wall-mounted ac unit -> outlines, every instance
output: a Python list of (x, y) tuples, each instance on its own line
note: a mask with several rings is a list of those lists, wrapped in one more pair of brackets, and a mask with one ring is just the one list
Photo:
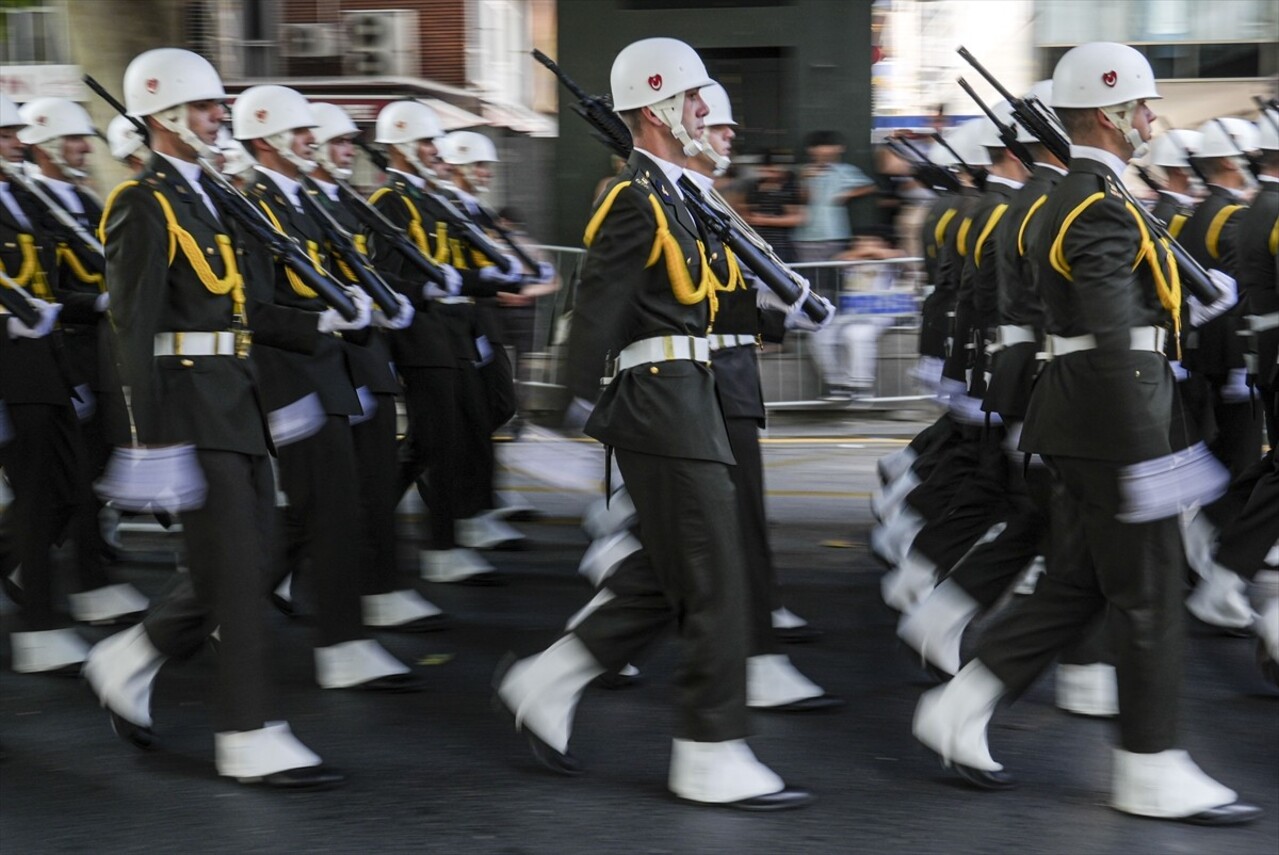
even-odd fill
[(308, 58), (337, 56), (341, 51), (337, 28), (334, 24), (316, 23), (281, 24), (281, 47), (283, 56), (291, 58)]
[(361, 76), (417, 76), (419, 69), (418, 46), (418, 19), (416, 10), (390, 10), (349, 11), (343, 13), (343, 29), (345, 48), (343, 56), (343, 69), (346, 74)]

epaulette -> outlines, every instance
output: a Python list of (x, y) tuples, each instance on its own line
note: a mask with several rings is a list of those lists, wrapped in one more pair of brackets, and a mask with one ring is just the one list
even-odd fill
[(1104, 184), (1106, 192), (1108, 196), (1122, 200), (1127, 200), (1125, 194), (1121, 192), (1116, 178), (1110, 174), (1104, 175)]

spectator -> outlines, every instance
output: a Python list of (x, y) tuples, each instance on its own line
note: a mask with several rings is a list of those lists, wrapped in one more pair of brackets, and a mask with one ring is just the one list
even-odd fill
[(851, 234), (846, 205), (853, 199), (876, 192), (876, 185), (857, 168), (841, 161), (846, 149), (842, 137), (834, 131), (818, 131), (809, 135), (805, 142), (809, 161), (802, 169), (801, 177), (806, 205), (805, 221), (795, 231), (796, 251), (801, 262), (820, 262), (829, 260), (848, 245)]
[(757, 171), (758, 176), (745, 193), (744, 218), (774, 250), (780, 259), (787, 262), (797, 261), (792, 235), (795, 228), (804, 223), (805, 215), (802, 196), (798, 180), (791, 168), (794, 158), (788, 150), (774, 148), (767, 151)]

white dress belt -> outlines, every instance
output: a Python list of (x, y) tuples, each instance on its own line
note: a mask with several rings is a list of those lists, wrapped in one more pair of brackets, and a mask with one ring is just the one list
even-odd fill
[(739, 346), (754, 345), (758, 343), (756, 336), (744, 334), (712, 334), (707, 337), (711, 351), (720, 350)]
[[(1046, 336), (1046, 353), (1049, 359), (1073, 353), (1095, 349), (1097, 345), (1096, 337), (1091, 334), (1068, 337), (1053, 335)], [(1162, 353), (1167, 332), (1163, 327), (1148, 326), (1130, 329), (1130, 350), (1144, 350)]]
[(1248, 315), (1244, 317), (1249, 332), (1258, 332), (1267, 331), (1272, 329), (1279, 328), (1279, 311), (1260, 315)]
[(435, 302), (446, 305), (467, 304), (472, 304), (475, 302), (474, 298), (465, 296), (447, 296), (435, 298)]
[(616, 371), (621, 371), (643, 364), (677, 360), (692, 360), (708, 364), (710, 360), (710, 349), (708, 340), (703, 337), (681, 336), (661, 336), (639, 340), (623, 348), (616, 361)]
[(166, 356), (236, 356), (236, 331), (179, 331), (157, 333), (154, 338), (153, 355), (157, 357)]
[(1034, 326), (1024, 325), (1001, 325), (996, 328), (997, 344), (1001, 347), (1008, 347), (1016, 344), (1036, 342), (1036, 332)]

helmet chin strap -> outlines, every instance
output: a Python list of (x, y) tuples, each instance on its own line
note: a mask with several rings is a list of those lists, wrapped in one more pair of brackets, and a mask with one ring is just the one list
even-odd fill
[(316, 162), (332, 177), (337, 179), (346, 180), (350, 178), (353, 172), (352, 170), (338, 167), (333, 162), (328, 153), (329, 140), (316, 146)]
[(726, 173), (732, 162), (731, 158), (717, 153), (712, 146), (704, 142), (701, 142), (702, 153), (713, 165), (712, 174), (716, 177), (720, 177)]
[(293, 149), (295, 137), (293, 130), (288, 130), (266, 137), (266, 140), (282, 158), (293, 165), (304, 175), (310, 174), (316, 168), (317, 164), (315, 160), (307, 159), (297, 154)]
[(40, 149), (61, 172), (66, 178), (77, 180), (87, 177), (87, 172), (71, 167), (62, 155), (63, 140), (60, 136), (51, 140), (36, 144), (36, 148)]
[(456, 167), (456, 168), (466, 180), (470, 189), (469, 192), (478, 197), (482, 197), (490, 192), (490, 187), (477, 181), (474, 164), (463, 164)]
[(1102, 108), (1103, 114), (1107, 116), (1121, 133), (1133, 150), (1129, 159), (1138, 159), (1144, 157), (1149, 149), (1149, 144), (1142, 139), (1140, 133), (1132, 124), (1131, 118), (1139, 102), (1131, 101), (1115, 107)]
[(436, 178), (436, 172), (424, 164), (417, 153), (418, 143), (415, 141), (408, 143), (393, 143), (394, 148), (399, 151), (413, 168), (417, 171), (419, 175), (425, 178)]
[(155, 120), (164, 128), (176, 134), (181, 141), (195, 150), (198, 159), (208, 160), (212, 161), (218, 154), (217, 150), (206, 143), (195, 134), (184, 120), (183, 113), (185, 105), (179, 105), (168, 110), (154, 115)]
[(703, 152), (706, 148), (701, 142), (692, 138), (681, 122), (685, 98), (685, 94), (681, 92), (676, 95), (650, 106), (653, 111), (658, 117), (670, 130), (672, 134), (682, 145), (685, 156), (691, 157)]

